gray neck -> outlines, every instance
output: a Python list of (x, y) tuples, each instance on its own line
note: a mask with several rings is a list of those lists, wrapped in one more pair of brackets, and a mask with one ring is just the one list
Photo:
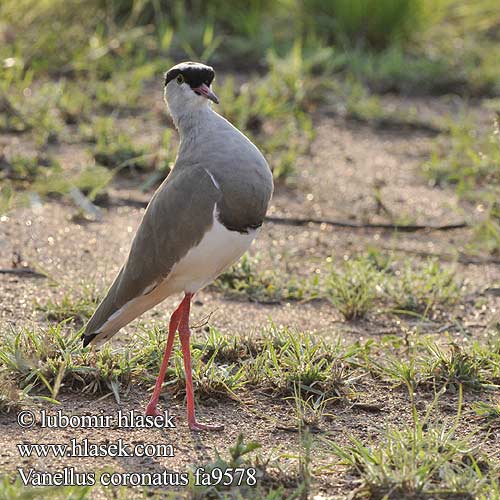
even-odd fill
[(184, 113), (179, 113), (174, 121), (174, 123), (179, 132), (180, 137), (179, 154), (181, 156), (190, 157), (195, 154), (201, 137), (205, 136), (205, 140), (209, 140), (207, 136), (213, 134), (213, 130), (217, 128), (215, 124), (219, 115), (213, 111), (208, 104), (191, 110), (187, 109)]
[(200, 134), (212, 121), (215, 114), (208, 103), (202, 106), (187, 107), (175, 113), (172, 113), (174, 124), (179, 132), (181, 142), (186, 139)]

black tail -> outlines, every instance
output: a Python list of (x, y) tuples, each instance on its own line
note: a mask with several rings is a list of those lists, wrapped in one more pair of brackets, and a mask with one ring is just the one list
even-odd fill
[(85, 347), (99, 334), (95, 333), (89, 334), (82, 333), (83, 347)]

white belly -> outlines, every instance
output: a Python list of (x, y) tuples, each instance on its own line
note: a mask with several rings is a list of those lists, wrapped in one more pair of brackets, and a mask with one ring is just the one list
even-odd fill
[(159, 287), (164, 289), (164, 293), (169, 294), (181, 292), (194, 293), (211, 282), (228, 267), (240, 258), (250, 246), (257, 233), (256, 229), (249, 229), (247, 233), (240, 233), (236, 231), (229, 231), (214, 217), (214, 222), (212, 227), (203, 237), (197, 246), (190, 249), (186, 255), (178, 262), (174, 266), (166, 279)]

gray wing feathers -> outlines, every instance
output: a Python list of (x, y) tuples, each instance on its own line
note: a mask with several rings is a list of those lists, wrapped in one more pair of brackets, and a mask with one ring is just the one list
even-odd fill
[[(206, 231), (212, 226), (214, 207), (221, 195), (206, 171), (200, 167), (189, 169), (174, 169), (157, 191), (150, 202), (135, 236), (127, 260), (104, 298), (87, 324), (84, 334), (84, 345), (94, 340), (98, 342), (107, 340), (121, 328), (158, 302), (144, 300), (157, 283), (167, 277), (174, 264), (201, 240)], [(126, 314), (117, 313), (127, 304)]]

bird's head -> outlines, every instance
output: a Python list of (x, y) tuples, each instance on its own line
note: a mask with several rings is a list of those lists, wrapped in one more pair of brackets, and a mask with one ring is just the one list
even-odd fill
[(164, 94), (166, 103), (175, 122), (183, 114), (195, 112), (200, 108), (208, 105), (208, 99), (218, 104), (219, 100), (211, 88), (211, 84), (215, 76), (215, 73), (212, 67), (196, 62), (184, 62), (174, 66), (165, 73), (165, 89)]

